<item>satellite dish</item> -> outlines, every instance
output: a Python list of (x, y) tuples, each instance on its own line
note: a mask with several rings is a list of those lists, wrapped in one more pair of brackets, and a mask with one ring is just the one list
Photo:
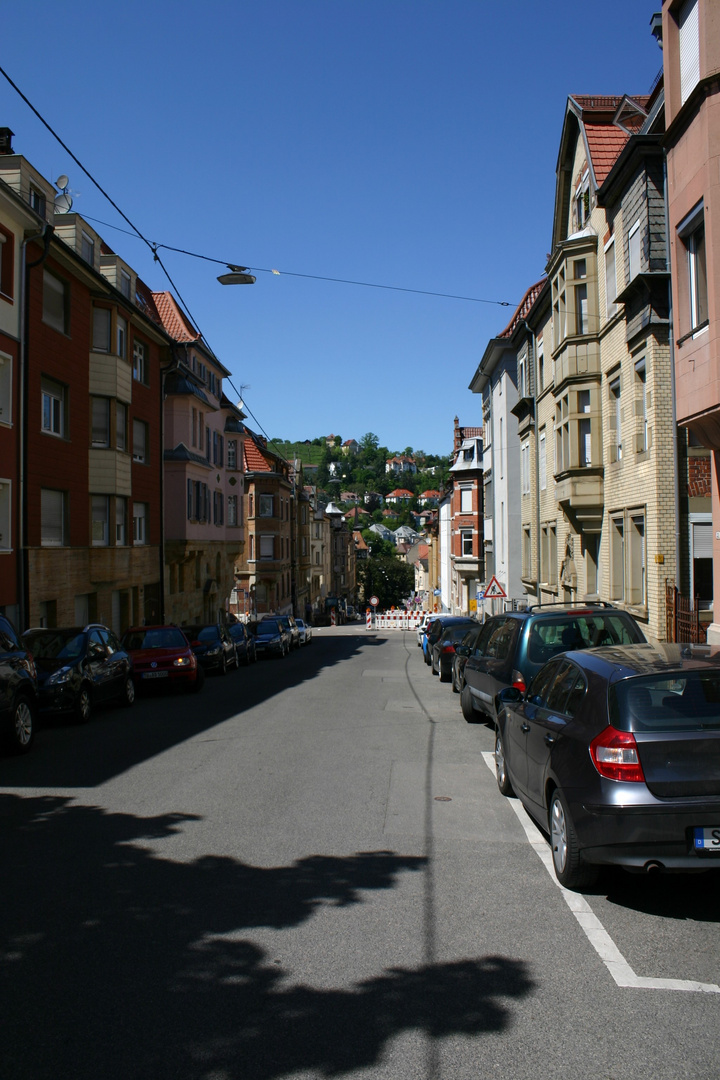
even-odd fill
[(68, 175), (62, 174), (56, 179), (56, 185), (59, 189), (63, 190), (67, 188), (69, 184), (69, 180)]
[(73, 199), (68, 193), (64, 192), (55, 197), (54, 203), (54, 212), (57, 214), (66, 214), (71, 211), (73, 204)]

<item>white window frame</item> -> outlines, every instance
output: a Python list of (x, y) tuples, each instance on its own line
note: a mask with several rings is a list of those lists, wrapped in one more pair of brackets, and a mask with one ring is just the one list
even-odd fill
[(639, 218), (630, 229), (628, 233), (628, 281), (632, 281), (640, 271), (642, 259), (640, 224)]
[(110, 444), (110, 399), (103, 397), (95, 397), (91, 397), (91, 447), (96, 448), (108, 448)]
[(530, 473), (530, 444), (529, 440), (525, 440), (521, 445), (521, 494), (525, 496), (531, 494)]
[(146, 348), (145, 344), (137, 339), (133, 340), (133, 367), (132, 371), (133, 379), (144, 384), (148, 383), (147, 374), (147, 363)]
[(127, 498), (120, 496), (115, 496), (115, 544), (118, 546), (125, 546), (127, 542)]
[(543, 491), (547, 489), (547, 445), (546, 432), (544, 431), (540, 434), (539, 441), (539, 482), (540, 490)]
[(699, 16), (699, 7), (698, 0), (686, 0), (678, 12), (678, 47), (681, 87), (681, 105), (684, 105), (700, 79)]
[(604, 248), (605, 268), (606, 304), (606, 313), (608, 318), (612, 317), (618, 310), (618, 306), (616, 302), (617, 294), (617, 272), (615, 238), (613, 235)]
[(473, 557), (473, 529), (460, 529), (460, 540), (461, 556), (465, 558), (469, 557)]
[(89, 265), (94, 267), (94, 262), (95, 242), (92, 236), (83, 230), (81, 230), (81, 256)]
[(109, 546), (109, 529), (110, 517), (109, 496), (95, 494), (91, 496), (91, 546)]
[(263, 561), (271, 561), (275, 559), (275, 538), (274, 534), (260, 534), (259, 539), (259, 559)]
[(121, 358), (125, 358), (127, 349), (127, 333), (128, 325), (126, 319), (118, 314), (116, 317), (116, 330), (115, 334), (116, 350), (116, 355)]
[(133, 462), (147, 464), (148, 449), (147, 445), (148, 441), (148, 425), (140, 419), (133, 418)]
[(144, 546), (147, 542), (147, 532), (148, 504), (140, 502), (133, 502), (133, 546)]
[(67, 404), (67, 387), (53, 379), (43, 376), (41, 380), (41, 430), (45, 433), (61, 439), (66, 438)]
[(460, 514), (473, 514), (473, 486), (469, 484), (460, 485)]

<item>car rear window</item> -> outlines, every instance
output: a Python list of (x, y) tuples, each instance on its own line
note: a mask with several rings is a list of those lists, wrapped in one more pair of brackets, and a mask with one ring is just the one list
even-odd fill
[(645, 676), (624, 680), (609, 688), (609, 714), (612, 725), (619, 730), (637, 732), (651, 732), (720, 729), (720, 670), (714, 671), (691, 671), (659, 676)]
[(644, 637), (633, 621), (622, 614), (617, 613), (589, 614), (538, 619), (531, 622), (528, 639), (527, 654), (530, 663), (543, 664), (560, 652), (601, 646), (622, 645), (644, 642)]
[(187, 648), (188, 644), (183, 633), (178, 628), (168, 628), (166, 629), (155, 629), (132, 631), (127, 633), (123, 638), (122, 644), (125, 649), (132, 650), (163, 648)]

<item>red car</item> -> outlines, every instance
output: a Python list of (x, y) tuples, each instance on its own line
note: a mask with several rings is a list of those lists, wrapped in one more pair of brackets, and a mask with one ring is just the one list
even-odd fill
[(199, 692), (204, 684), (204, 671), (198, 662), (188, 640), (182, 630), (175, 626), (147, 626), (128, 629), (122, 639), (122, 646), (131, 656), (135, 681), (139, 685), (156, 684), (183, 688), (191, 692)]

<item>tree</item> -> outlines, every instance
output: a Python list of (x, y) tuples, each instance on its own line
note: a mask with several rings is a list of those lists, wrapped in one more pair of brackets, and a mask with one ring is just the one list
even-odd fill
[(414, 587), (414, 568), (402, 560), (394, 552), (390, 555), (383, 554), (376, 556), (370, 555), (359, 572), (365, 603), (373, 594), (378, 597), (380, 610), (401, 605), (404, 599), (410, 595)]

